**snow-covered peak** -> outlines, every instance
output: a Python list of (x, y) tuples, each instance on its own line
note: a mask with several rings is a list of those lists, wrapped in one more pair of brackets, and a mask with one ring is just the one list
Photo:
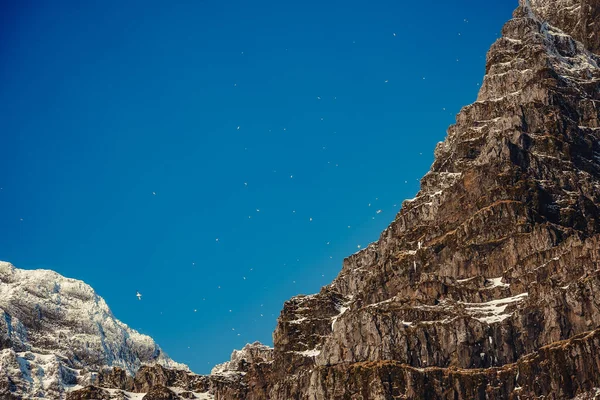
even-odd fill
[(141, 334), (115, 318), (105, 301), (87, 284), (79, 280), (66, 278), (53, 271), (47, 270), (24, 270), (16, 268), (10, 263), (0, 261), (0, 348), (11, 348), (17, 352), (28, 352), (57, 355), (71, 367), (82, 368), (92, 371), (106, 367), (119, 366), (133, 375), (141, 365), (147, 363), (156, 363), (169, 367), (188, 370), (187, 366), (173, 362), (149, 336)]

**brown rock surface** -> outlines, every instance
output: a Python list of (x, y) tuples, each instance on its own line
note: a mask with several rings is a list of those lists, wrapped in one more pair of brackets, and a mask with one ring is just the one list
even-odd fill
[(127, 373), (124, 369), (117, 367), (107, 370), (105, 370), (98, 374), (97, 378), (97, 382), (98, 386), (109, 388), (114, 388), (128, 391), (132, 391), (134, 387), (133, 378), (127, 374)]
[(160, 385), (155, 385), (149, 389), (149, 390), (144, 396), (141, 400), (180, 400), (181, 398), (174, 392), (168, 388), (164, 386)]
[(96, 382), (101, 387), (117, 389), (138, 393), (146, 393), (154, 386), (177, 387), (187, 391), (200, 392), (208, 392), (210, 385), (210, 381), (209, 377), (195, 374), (187, 371), (166, 368), (158, 364), (141, 366), (133, 378), (127, 375), (123, 369), (117, 367), (102, 371), (98, 374)]
[(111, 400), (111, 395), (107, 390), (91, 385), (71, 392), (67, 394), (66, 399), (69, 400)]

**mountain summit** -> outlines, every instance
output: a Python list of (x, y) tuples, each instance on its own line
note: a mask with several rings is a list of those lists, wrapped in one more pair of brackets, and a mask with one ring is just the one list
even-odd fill
[[(600, 60), (600, 0), (523, 0), (488, 53), (484, 81), (476, 101), (461, 110), (445, 141), (437, 145), (432, 169), (422, 178), (420, 191), (414, 199), (404, 201), (401, 210), (376, 242), (346, 259), (337, 278), (315, 295), (295, 297), (285, 303), (273, 336), (274, 349), (255, 343), (233, 353), (232, 360), (215, 368), (210, 376), (203, 377), (174, 368), (166, 361), (140, 367), (133, 378), (128, 372), (144, 360), (159, 360), (151, 345), (135, 347), (123, 358), (114, 358), (114, 351), (99, 350), (93, 362), (111, 367), (100, 370), (92, 385), (69, 392), (70, 399), (106, 398), (144, 393), (147, 399), (210, 397), (227, 400), (458, 399), (590, 399), (600, 395)], [(16, 355), (22, 339), (19, 332), (34, 325), (45, 329), (45, 318), (52, 315), (50, 308), (38, 312), (32, 303), (18, 303), (11, 308), (23, 325), (10, 322), (3, 328), (12, 341), (3, 341), (4, 352)], [(13, 375), (3, 372), (8, 389)], [(93, 305), (98, 300), (90, 295), (84, 300)], [(40, 338), (34, 345), (44, 347)]]
[(187, 366), (172, 361), (149, 336), (143, 335), (132, 329), (114, 317), (104, 300), (96, 294), (90, 286), (81, 281), (64, 277), (51, 270), (21, 270), (6, 262), (0, 262), (0, 380), (0, 392), (10, 393), (27, 398), (36, 397), (53, 399), (62, 397), (69, 386), (94, 381), (95, 372), (107, 367), (119, 367), (131, 374), (135, 374), (142, 364), (158, 364), (162, 366), (187, 370)]

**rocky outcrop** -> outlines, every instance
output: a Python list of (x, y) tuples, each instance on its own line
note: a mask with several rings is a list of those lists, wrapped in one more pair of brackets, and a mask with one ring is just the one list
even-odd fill
[(97, 387), (91, 385), (74, 391), (67, 394), (67, 400), (111, 400), (111, 395), (107, 390)]
[(99, 372), (95, 380), (95, 385), (108, 389), (116, 389), (134, 393), (144, 393), (148, 395), (163, 389), (156, 388), (176, 388), (178, 396), (184, 398), (195, 398), (201, 394), (207, 398), (213, 398), (211, 393), (216, 393), (216, 399), (232, 399), (249, 400), (268, 397), (269, 384), (272, 380), (271, 367), (273, 360), (273, 349), (258, 342), (246, 345), (242, 350), (236, 350), (232, 353), (230, 361), (215, 366), (209, 376), (197, 375), (187, 371), (164, 367), (158, 364), (141, 366), (134, 377), (129, 376), (123, 369), (116, 367)]
[(248, 372), (249, 368), (264, 363), (269, 364), (273, 362), (273, 348), (264, 345), (259, 342), (255, 342), (252, 344), (248, 344), (241, 350), (234, 350), (229, 361), (215, 366), (211, 371), (211, 375), (226, 375), (230, 373), (244, 372)]
[(133, 383), (132, 392), (145, 392), (156, 385), (160, 385), (170, 387), (177, 387), (186, 390), (196, 392), (207, 392), (209, 388), (209, 381), (208, 377), (191, 373), (187, 371), (180, 370), (168, 369), (160, 365), (147, 365), (141, 367), (136, 374)]
[(167, 387), (159, 385), (155, 385), (145, 395), (141, 400), (180, 400), (179, 396)]
[(597, 54), (600, 53), (600, 32), (597, 26), (600, 26), (600, 9), (597, 2), (593, 0), (530, 0), (529, 8), (532, 8), (541, 19), (560, 29), (577, 40), (584, 44), (587, 49)]
[(216, 400), (228, 399), (251, 400), (268, 398), (269, 394), (269, 388), (274, 378), (272, 373), (273, 359), (273, 349), (258, 342), (252, 344), (248, 344), (241, 350), (236, 350), (232, 353), (230, 361), (215, 366), (211, 372), (210, 379), (210, 393), (214, 393)]
[[(134, 387), (134, 382), (133, 377), (128, 374), (124, 369), (118, 367), (114, 367), (111, 369), (105, 369), (99, 372), (97, 375), (95, 382), (98, 386), (108, 388), (112, 388), (124, 390), (129, 391), (133, 391)], [(166, 383), (165, 381), (161, 381), (162, 384)], [(160, 374), (161, 376), (164, 374)], [(149, 386), (145, 387), (148, 388)]]

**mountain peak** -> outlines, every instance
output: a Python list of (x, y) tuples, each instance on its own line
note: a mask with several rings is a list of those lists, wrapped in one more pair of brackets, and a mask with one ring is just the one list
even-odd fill
[[(187, 370), (187, 366), (172, 361), (149, 336), (141, 334), (115, 318), (104, 300), (88, 285), (81, 281), (64, 277), (51, 270), (25, 270), (16, 268), (10, 263), (0, 261), (0, 365), (3, 371), (13, 370), (12, 382), (19, 382), (21, 393), (46, 393), (50, 397), (59, 395), (67, 383), (93, 378), (89, 373), (108, 367), (120, 367), (132, 375), (144, 364), (158, 364), (169, 367)], [(32, 374), (36, 369), (45, 373)]]

